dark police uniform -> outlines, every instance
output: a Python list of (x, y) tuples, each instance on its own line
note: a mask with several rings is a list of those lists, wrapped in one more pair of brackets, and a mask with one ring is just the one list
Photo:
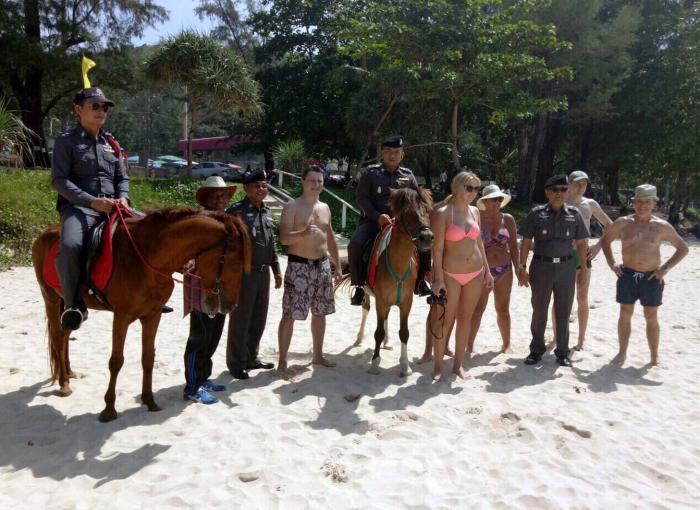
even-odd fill
[(362, 256), (362, 252), (367, 241), (374, 238), (378, 234), (377, 219), (382, 214), (393, 215), (389, 206), (390, 188), (417, 187), (417, 182), (412, 172), (408, 168), (400, 167), (393, 172), (389, 172), (382, 164), (370, 165), (360, 176), (356, 192), (356, 201), (363, 213), (363, 218), (361, 223), (353, 234), (348, 246), (349, 267), (352, 285), (362, 285), (365, 277)]
[(564, 204), (559, 212), (555, 212), (548, 203), (533, 208), (520, 226), (519, 231), (523, 238), (534, 239), (533, 259), (530, 265), (529, 278), (533, 311), (531, 323), (532, 340), (530, 346), (530, 354), (540, 358), (546, 351), (544, 336), (550, 299), (553, 292), (556, 320), (556, 344), (555, 355), (559, 358), (568, 357), (569, 319), (575, 293), (576, 264), (571, 252), (571, 247), (574, 240), (588, 238), (589, 234), (578, 210), (571, 206)]
[(91, 202), (99, 197), (118, 198), (129, 198), (128, 174), (123, 160), (108, 141), (109, 134), (101, 130), (96, 138), (89, 135), (80, 125), (56, 138), (52, 162), (52, 188), (58, 192), (57, 209), (61, 216), (60, 248), (56, 260), (56, 267), (64, 294), (65, 309), (77, 307), (79, 299), (79, 285), (83, 267), (83, 246), (88, 232), (99, 220), (102, 214), (90, 207)]
[(263, 204), (258, 209), (247, 197), (227, 209), (227, 213), (237, 215), (244, 221), (250, 235), (252, 247), (252, 264), (251, 271), (243, 276), (238, 307), (230, 314), (227, 339), (226, 362), (230, 372), (245, 370), (254, 363), (258, 356), (259, 345), (266, 323), (269, 299), (270, 283), (270, 267), (276, 277), (281, 275), (274, 236), (273, 224), (269, 208)]

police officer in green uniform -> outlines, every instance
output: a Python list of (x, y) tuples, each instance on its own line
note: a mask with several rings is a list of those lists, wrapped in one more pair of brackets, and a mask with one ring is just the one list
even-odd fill
[[(364, 297), (363, 283), (365, 279), (363, 263), (363, 250), (368, 241), (375, 238), (380, 228), (389, 223), (391, 216), (389, 204), (390, 188), (417, 187), (416, 179), (411, 171), (399, 165), (404, 156), (402, 137), (393, 137), (384, 141), (381, 146), (381, 164), (369, 166), (360, 176), (356, 192), (356, 201), (363, 213), (363, 220), (354, 233), (348, 246), (348, 254), (351, 283), (354, 287), (351, 299), (351, 305), (361, 305)], [(420, 252), (418, 274), (415, 292), (422, 296), (430, 294), (430, 288), (424, 278), (430, 266), (430, 252)]]
[[(545, 194), (548, 200), (547, 204), (534, 207), (520, 226), (519, 232), (522, 236), (518, 276), (519, 284), (531, 287), (532, 316), (530, 353), (525, 360), (525, 364), (532, 365), (538, 363), (546, 351), (544, 337), (550, 300), (553, 293), (556, 321), (556, 347), (554, 352), (560, 366), (571, 366), (569, 355), (569, 318), (575, 294), (576, 263), (571, 252), (572, 241), (581, 260), (586, 260), (586, 239), (589, 233), (580, 214), (576, 208), (565, 204), (568, 188), (567, 175), (557, 175), (548, 179), (545, 184)], [(528, 274), (526, 262), (534, 238), (533, 257)]]
[(270, 369), (274, 367), (274, 363), (264, 362), (258, 358), (259, 345), (266, 323), (269, 299), (270, 268), (274, 276), (276, 290), (282, 286), (282, 278), (278, 260), (270, 209), (262, 202), (269, 192), (264, 172), (257, 169), (245, 172), (243, 179), (246, 197), (240, 201), (233, 204), (226, 212), (240, 217), (246, 225), (252, 242), (252, 264), (251, 271), (243, 276), (238, 307), (230, 314), (228, 330), (226, 357), (227, 366), (233, 377), (240, 379), (249, 379), (249, 370), (258, 369)]
[(115, 106), (98, 87), (90, 87), (80, 91), (74, 98), (74, 110), (79, 118), (79, 125), (58, 137), (55, 143), (52, 161), (52, 187), (58, 193), (57, 208), (61, 216), (60, 248), (56, 260), (56, 268), (63, 291), (64, 310), (61, 317), (62, 327), (66, 330), (77, 330), (87, 316), (87, 310), (79, 295), (79, 286), (84, 267), (83, 247), (89, 230), (100, 220), (101, 216), (112, 211), (118, 202), (127, 206), (129, 198), (128, 176), (118, 143), (111, 135), (102, 129), (107, 117), (108, 109)]

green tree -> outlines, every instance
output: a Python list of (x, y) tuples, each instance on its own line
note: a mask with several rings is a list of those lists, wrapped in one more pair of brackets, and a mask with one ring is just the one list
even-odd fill
[(191, 170), (192, 152), (192, 138), (195, 125), (225, 112), (239, 112), (244, 115), (255, 116), (261, 112), (258, 83), (253, 79), (249, 70), (239, 55), (210, 37), (203, 36), (191, 31), (187, 31), (164, 42), (146, 59), (143, 65), (145, 76), (155, 85), (163, 89), (178, 90), (184, 88), (183, 99), (187, 105), (188, 119), (187, 137), (188, 143), (187, 156), (189, 169)]
[(303, 169), (304, 162), (306, 159), (306, 155), (303, 141), (299, 140), (283, 141), (276, 145), (272, 152), (276, 167), (288, 172), (300, 175)]
[[(129, 42), (132, 36), (141, 35), (144, 27), (166, 19), (166, 10), (150, 2), (127, 2), (68, 0), (60, 2), (41, 2), (37, 0), (7, 0), (2, 3), (0, 18), (0, 67), (3, 71), (0, 83), (3, 91), (14, 98), (24, 124), (38, 136), (41, 148), (45, 147), (43, 121), (59, 101), (82, 88), (80, 77), (80, 52), (93, 54), (104, 48), (117, 48)], [(42, 165), (49, 164), (45, 149), (34, 155), (36, 162)]]
[(6, 151), (10, 155), (16, 155), (23, 159), (26, 157), (31, 160), (32, 154), (32, 147), (31, 140), (34, 133), (26, 127), (19, 117), (8, 109), (7, 101), (4, 97), (0, 96), (0, 151)]

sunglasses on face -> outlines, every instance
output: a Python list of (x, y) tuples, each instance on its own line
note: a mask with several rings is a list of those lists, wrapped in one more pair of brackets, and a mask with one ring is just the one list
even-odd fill
[(111, 107), (111, 106), (105, 103), (101, 103), (94, 102), (90, 103), (90, 109), (93, 111), (99, 111), (101, 108), (106, 114)]
[(480, 186), (477, 186), (465, 185), (464, 188), (468, 193), (477, 193), (479, 190), (480, 192)]
[(568, 191), (568, 187), (564, 186), (554, 186), (549, 189), (554, 193), (565, 193)]
[(500, 203), (504, 201), (504, 197), (500, 196), (498, 197), (487, 199), (494, 202), (498, 202)]

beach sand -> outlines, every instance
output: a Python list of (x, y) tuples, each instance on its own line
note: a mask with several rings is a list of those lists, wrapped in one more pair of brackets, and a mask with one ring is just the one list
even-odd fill
[[(390, 315), (390, 351), (382, 351), (381, 374), (367, 374), (373, 343), (374, 315), (370, 316), (363, 346), (353, 348), (361, 311), (349, 305), (347, 295), (338, 295), (336, 313), (328, 318), (325, 351), (338, 368), (311, 367), (309, 323), (297, 323), (289, 360), (296, 374), (287, 381), (271, 371), (254, 371), (249, 381), (232, 380), (225, 368), (225, 335), (214, 358), (214, 380), (228, 386), (220, 404), (208, 406), (183, 402), (183, 354), (190, 322), (182, 317), (182, 291), (178, 285), (170, 301), (176, 312), (163, 317), (157, 339), (154, 392), (162, 411), (150, 414), (139, 402), (141, 380), (139, 324), (131, 325), (117, 391), (118, 420), (105, 424), (97, 422), (109, 376), (107, 364), (111, 347), (111, 313), (93, 312), (70, 344), (72, 367), (78, 374), (70, 398), (56, 397), (50, 380), (43, 306), (32, 268), (19, 267), (0, 274), (0, 508), (65, 509), (150, 508), (469, 508), (548, 509), (697, 508), (700, 491), (700, 341), (700, 246), (694, 244), (688, 257), (669, 274), (661, 312), (661, 366), (650, 368), (641, 307), (636, 311), (628, 360), (622, 367), (608, 363), (617, 352), (615, 278), (600, 255), (594, 262), (589, 333), (585, 351), (573, 354), (574, 368), (559, 368), (550, 353), (539, 368), (522, 365), (529, 348), (530, 289), (513, 288), (513, 354), (499, 354), (500, 339), (491, 302), (476, 341), (476, 355), (465, 364), (472, 378), (462, 382), (451, 377), (433, 385), (430, 364), (412, 366), (415, 372), (405, 379), (399, 378), (398, 311)], [(282, 292), (273, 290), (267, 327), (260, 347), (263, 359), (275, 361)], [(423, 353), (426, 303), (416, 301), (410, 320), (410, 360)], [(576, 344), (577, 323), (571, 324), (571, 346)], [(673, 250), (663, 247), (664, 258)]]

